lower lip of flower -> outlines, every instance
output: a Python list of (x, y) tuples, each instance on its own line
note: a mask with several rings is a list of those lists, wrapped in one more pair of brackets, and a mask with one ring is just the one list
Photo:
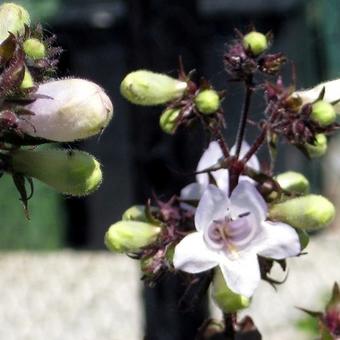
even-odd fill
[(206, 242), (209, 247), (215, 250), (225, 250), (228, 254), (233, 255), (237, 254), (237, 250), (241, 250), (247, 246), (254, 235), (254, 228), (248, 217), (249, 213), (243, 214), (238, 219), (232, 220), (228, 215), (223, 219), (214, 221), (210, 224), (207, 231), (204, 236)]

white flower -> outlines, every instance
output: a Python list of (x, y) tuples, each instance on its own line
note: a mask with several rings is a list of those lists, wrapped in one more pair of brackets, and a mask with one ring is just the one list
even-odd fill
[[(180, 197), (183, 200), (191, 201), (192, 200), (198, 200), (201, 198), (204, 191), (209, 184), (209, 177), (208, 173), (204, 173), (196, 175), (196, 182), (188, 185), (181, 190)], [(223, 156), (221, 148), (217, 141), (212, 141), (199, 160), (196, 171), (199, 172), (218, 164), (218, 162)], [(229, 188), (229, 171), (226, 169), (219, 169), (211, 172), (211, 175), (220, 189), (227, 193)], [(261, 170), (260, 169), (259, 161), (255, 155), (248, 160), (247, 165), (257, 171)], [(241, 159), (246, 154), (249, 149), (249, 145), (244, 141), (241, 146), (240, 155)], [(182, 207), (189, 210), (193, 210), (193, 207), (183, 202)], [(240, 181), (246, 180), (252, 182), (250, 178), (246, 176), (240, 176)], [(233, 146), (230, 151), (230, 155), (234, 155), (237, 147)]]
[(90, 137), (99, 133), (107, 126), (111, 119), (113, 114), (113, 106), (109, 98), (101, 87), (94, 83), (86, 80), (69, 78), (60, 80), (51, 81), (40, 85), (36, 93), (39, 97), (33, 102), (25, 107), (35, 114), (31, 116), (27, 115), (20, 122), (20, 129), (30, 136), (43, 138), (55, 141), (64, 142), (78, 140)]
[(239, 294), (250, 297), (258, 285), (261, 278), (257, 254), (266, 257), (277, 259), (283, 259), (290, 256), (294, 256), (300, 253), (300, 245), (299, 238), (295, 230), (288, 225), (280, 222), (272, 222), (266, 221), (267, 211), (267, 206), (264, 200), (255, 187), (247, 181), (242, 181), (237, 186), (229, 199), (225, 192), (213, 185), (208, 185), (198, 205), (195, 215), (195, 226), (197, 231), (188, 235), (181, 240), (175, 248), (173, 263), (176, 269), (191, 273), (197, 273), (208, 270), (219, 265), (227, 285), (230, 289)]

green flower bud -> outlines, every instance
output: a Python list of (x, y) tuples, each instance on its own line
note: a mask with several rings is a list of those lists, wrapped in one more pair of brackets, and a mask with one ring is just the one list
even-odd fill
[(300, 228), (308, 231), (318, 229), (326, 226), (331, 223), (335, 215), (335, 209), (333, 204), (326, 198), (320, 195), (306, 195), (306, 196), (294, 198), (281, 203), (275, 204), (269, 209), (269, 219), (284, 222), (296, 228)]
[(316, 137), (314, 144), (305, 144), (305, 148), (308, 154), (311, 158), (315, 158), (323, 156), (326, 153), (327, 149), (327, 137), (323, 134), (317, 134)]
[(309, 191), (310, 187), (309, 182), (305, 176), (300, 173), (292, 171), (288, 171), (278, 175), (276, 178), (277, 182), (278, 182), (282, 189), (289, 191), (295, 192), (296, 193), (307, 194)]
[(201, 91), (196, 97), (195, 100), (195, 104), (197, 108), (201, 113), (206, 114), (210, 114), (214, 113), (219, 109), (220, 105), (220, 98), (217, 92), (211, 89)]
[(312, 121), (318, 124), (322, 127), (325, 127), (335, 122), (336, 118), (336, 114), (333, 106), (329, 103), (323, 100), (319, 100), (313, 104), (312, 107), (312, 111), (310, 117)]
[(151, 243), (155, 242), (162, 228), (148, 223), (137, 221), (120, 221), (110, 226), (108, 230), (105, 235), (105, 243), (108, 249), (115, 252), (128, 252), (137, 251), (141, 248), (151, 244)]
[(28, 12), (23, 7), (13, 3), (5, 3), (0, 6), (0, 44), (9, 36), (9, 32), (15, 35), (19, 35), (24, 33), (25, 29), (25, 25), (30, 26), (30, 17)]
[(45, 46), (42, 42), (35, 38), (31, 38), (24, 41), (23, 46), (24, 51), (28, 57), (32, 58), (33, 59), (41, 59), (45, 57), (46, 55), (46, 50)]
[(134, 205), (126, 210), (123, 214), (122, 216), (122, 220), (127, 221), (131, 220), (133, 221), (137, 221), (146, 222), (147, 220), (145, 212), (145, 206), (141, 205)]
[(252, 31), (244, 36), (243, 41), (243, 46), (247, 49), (248, 49), (256, 56), (264, 52), (268, 47), (268, 41), (266, 36), (260, 32)]
[(218, 268), (214, 274), (212, 286), (212, 296), (214, 300), (221, 310), (225, 313), (234, 313), (242, 309), (246, 308), (250, 305), (251, 301), (250, 299), (234, 292), (227, 286), (222, 273)]
[(160, 117), (160, 121), (159, 122), (161, 129), (165, 132), (169, 134), (174, 134), (175, 131), (177, 126), (176, 125), (176, 121), (181, 111), (180, 109), (172, 108), (165, 110)]
[(184, 93), (187, 87), (187, 83), (168, 76), (164, 74), (156, 73), (146, 70), (139, 70), (130, 73), (125, 77), (121, 83), (120, 88), (121, 93), (126, 99), (135, 104), (140, 105), (150, 106), (164, 104), (170, 101), (181, 97)]
[(46, 149), (38, 150), (18, 150), (12, 153), (12, 171), (26, 175), (37, 179), (52, 187), (59, 192), (74, 196), (82, 196), (90, 194), (98, 188), (102, 180), (102, 174), (99, 162), (91, 155), (85, 152), (76, 150), (68, 151), (57, 149)]
[(24, 77), (20, 86), (20, 88), (24, 90), (30, 88), (34, 86), (34, 81), (32, 76), (30, 72), (26, 66), (25, 69)]

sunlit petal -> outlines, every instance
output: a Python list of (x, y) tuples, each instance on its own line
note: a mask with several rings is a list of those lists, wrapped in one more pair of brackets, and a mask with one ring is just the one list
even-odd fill
[(218, 264), (218, 257), (216, 253), (208, 248), (203, 238), (203, 234), (200, 232), (195, 232), (190, 234), (183, 238), (175, 248), (173, 263), (175, 268), (191, 273), (197, 273), (208, 270), (214, 267)]
[(226, 257), (221, 257), (220, 267), (223, 275), (228, 287), (235, 292), (242, 295), (248, 297), (252, 296), (259, 283), (261, 278), (257, 255), (254, 253), (245, 253), (241, 258), (241, 256), (235, 259), (236, 260), (231, 260)]
[(261, 223), (263, 228), (261, 234), (259, 234), (257, 238), (253, 240), (253, 246), (257, 248), (258, 254), (275, 259), (283, 259), (287, 257), (299, 255), (301, 248), (299, 238), (297, 232), (290, 226), (284, 223), (280, 222), (272, 222), (266, 221)]
[(195, 215), (195, 225), (197, 230), (205, 232), (209, 226), (213, 221), (221, 219), (229, 215), (229, 208), (230, 202), (228, 196), (222, 191), (213, 185), (208, 185), (202, 196), (197, 208)]
[(233, 218), (241, 214), (249, 212), (255, 216), (258, 224), (266, 219), (267, 211), (267, 207), (266, 203), (263, 198), (253, 184), (247, 181), (241, 181), (233, 191), (230, 198), (231, 204), (231, 209)]
[[(223, 157), (223, 154), (221, 149), (219, 145), (216, 141), (212, 141), (201, 157), (197, 167), (197, 171), (201, 171), (209, 168), (215, 165), (217, 165), (218, 161)], [(207, 173), (203, 173), (205, 174), (198, 174), (196, 177), (197, 182), (203, 185), (208, 185), (209, 183), (209, 177)]]

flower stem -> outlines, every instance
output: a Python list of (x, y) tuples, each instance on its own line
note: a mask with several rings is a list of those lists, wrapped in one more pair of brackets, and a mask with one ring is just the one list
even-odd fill
[(236, 335), (234, 324), (235, 324), (236, 314), (230, 313), (223, 313), (225, 327), (224, 331), (225, 339), (228, 340), (234, 340)]
[(242, 161), (244, 164), (248, 162), (251, 157), (255, 154), (262, 145), (264, 143), (267, 132), (267, 129), (264, 127), (262, 131), (248, 151), (242, 159)]
[(251, 101), (251, 97), (253, 92), (253, 78), (251, 74), (245, 81), (246, 92), (240, 120), (239, 124), (235, 143), (236, 147), (236, 150), (235, 155), (238, 159), (240, 154), (242, 143), (244, 136), (246, 128), (248, 115)]

